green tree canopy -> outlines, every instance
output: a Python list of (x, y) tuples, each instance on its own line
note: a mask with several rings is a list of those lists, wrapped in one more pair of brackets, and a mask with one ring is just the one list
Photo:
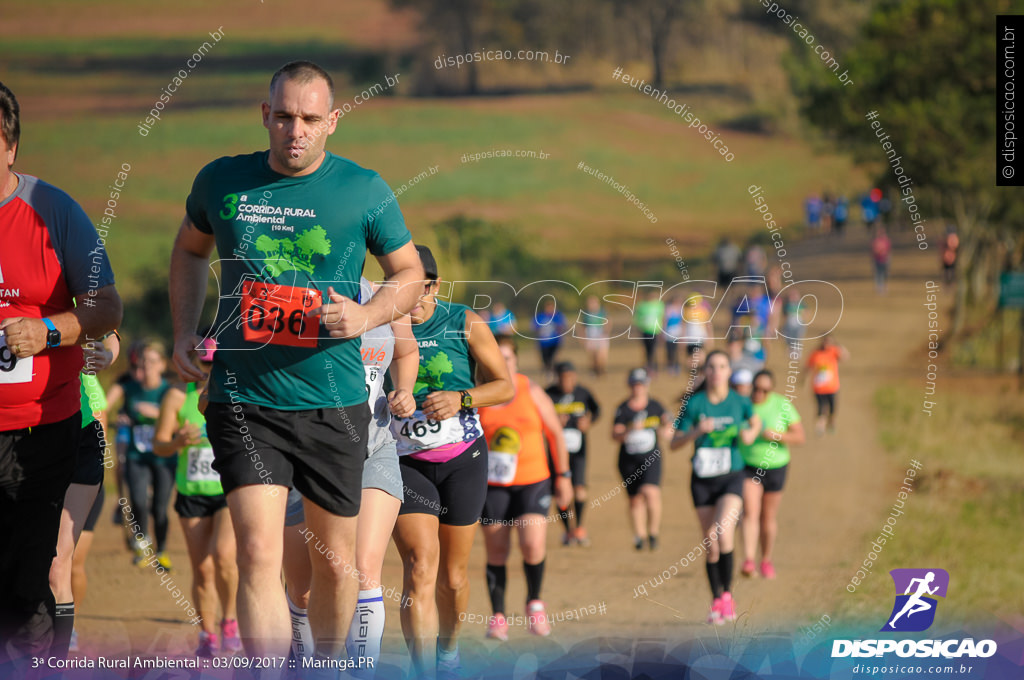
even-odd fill
[[(1019, 267), (1022, 207), (1019, 189), (997, 187), (995, 174), (996, 122), (995, 116), (996, 64), (995, 15), (1010, 11), (1009, 0), (878, 0), (847, 52), (837, 56), (855, 83), (844, 87), (811, 50), (796, 46), (789, 66), (805, 117), (864, 161), (879, 167), (878, 184), (896, 188), (895, 178), (866, 114), (873, 110), (900, 157), (903, 168), (913, 181), (914, 197), (929, 219), (925, 232), (933, 244), (944, 234), (945, 220), (955, 221), (961, 238), (960, 284), (954, 326), (959, 330), (968, 298), (991, 301), (995, 271), (1007, 260)], [(906, 203), (893, 207), (906, 220)], [(894, 202), (902, 198), (897, 190)]]

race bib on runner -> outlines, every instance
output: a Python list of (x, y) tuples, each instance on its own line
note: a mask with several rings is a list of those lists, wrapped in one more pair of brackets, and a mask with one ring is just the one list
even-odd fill
[(823, 368), (816, 371), (814, 375), (813, 382), (815, 386), (822, 386), (831, 382), (832, 378), (832, 371), (827, 368)]
[(152, 446), (155, 430), (155, 426), (151, 424), (147, 425), (137, 425), (132, 427), (132, 432), (134, 444), (137, 451), (144, 453), (152, 452), (154, 446)]
[(384, 372), (379, 366), (368, 366), (364, 365), (366, 386), (367, 391), (368, 401), (372, 409), (383, 392)]
[(33, 356), (18, 359), (7, 345), (5, 335), (0, 335), (0, 384), (31, 383), (33, 372)]
[(583, 435), (580, 430), (573, 428), (564, 428), (563, 431), (568, 451), (570, 454), (577, 453), (582, 449)]
[(640, 455), (648, 453), (656, 448), (657, 442), (656, 432), (652, 429), (630, 430), (625, 436), (624, 442), (626, 453), (632, 455)]
[(727, 473), (731, 470), (732, 452), (731, 447), (697, 447), (694, 459), (694, 471), (697, 477), (706, 478), (719, 476)]
[(315, 318), (308, 319), (304, 316), (308, 311), (322, 305), (322, 292), (313, 289), (262, 283), (258, 281), (246, 281), (242, 288), (241, 309), (243, 336), (245, 340), (256, 343), (311, 348), (317, 347), (319, 332), (319, 321)]
[(441, 421), (435, 421), (427, 419), (421, 410), (417, 409), (412, 417), (400, 419), (392, 418), (392, 433), (400, 442), (399, 449), (425, 450), (463, 441), (463, 428), (458, 415)]
[(187, 457), (186, 479), (190, 482), (220, 482), (219, 474), (214, 470), (212, 466), (214, 459), (213, 451), (212, 447), (192, 447), (187, 450)]
[(488, 483), (496, 485), (507, 486), (511, 484), (515, 477), (517, 467), (518, 455), (511, 453), (505, 453), (489, 451), (488, 456)]

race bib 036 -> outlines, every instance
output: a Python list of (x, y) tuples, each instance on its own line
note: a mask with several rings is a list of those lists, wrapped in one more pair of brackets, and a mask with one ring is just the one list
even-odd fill
[(319, 322), (314, 318), (307, 319), (305, 315), (311, 310), (322, 305), (322, 293), (315, 289), (261, 283), (257, 281), (246, 281), (242, 288), (241, 308), (243, 335), (245, 340), (256, 343), (311, 348), (317, 347), (319, 332)]

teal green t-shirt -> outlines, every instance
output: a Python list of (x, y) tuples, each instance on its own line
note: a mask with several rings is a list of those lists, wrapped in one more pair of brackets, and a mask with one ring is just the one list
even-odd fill
[(412, 240), (393, 192), (377, 173), (328, 152), (319, 168), (310, 175), (291, 178), (270, 169), (267, 150), (253, 154), (219, 158), (198, 173), (186, 204), (188, 217), (199, 230), (214, 235), (221, 264), (220, 301), (215, 324), (218, 347), (211, 375), (209, 400), (221, 403), (250, 403), (282, 410), (304, 410), (355, 405), (366, 401), (365, 377), (360, 354), (360, 339), (333, 339), (312, 319), (304, 321), (304, 313), (326, 299), (328, 287), (354, 300), (358, 297), (360, 278), (367, 252), (377, 256), (390, 253)]
[(123, 384), (124, 396), (122, 411), (129, 417), (131, 424), (127, 458), (131, 460), (158, 460), (154, 453), (152, 446), (157, 419), (148, 417), (142, 414), (139, 409), (140, 404), (147, 404), (159, 410), (164, 395), (171, 385), (161, 378), (159, 385), (151, 389), (147, 389), (134, 380), (128, 380)]
[(413, 390), (418, 407), (430, 392), (467, 390), (474, 387), (475, 361), (470, 351), (465, 329), (467, 307), (461, 304), (438, 301), (434, 312), (428, 320), (421, 324), (414, 324), (412, 328), (419, 347), (420, 360), (418, 377)]
[(748, 426), (746, 422), (751, 418), (754, 412), (750, 400), (731, 390), (719, 404), (712, 404), (703, 390), (692, 395), (685, 409), (675, 422), (675, 429), (684, 432), (692, 430), (702, 418), (713, 418), (714, 430), (697, 438), (695, 442), (695, 453), (693, 458), (694, 470), (698, 477), (713, 477), (744, 469), (744, 462), (739, 450), (739, 432)]
[[(754, 413), (760, 417), (763, 428), (781, 432), (787, 431), (791, 424), (801, 422), (800, 415), (787, 398), (777, 393), (773, 392), (768, 394), (763, 402), (753, 405)], [(790, 452), (785, 445), (777, 442), (775, 446), (761, 434), (751, 446), (740, 445), (740, 450), (746, 465), (767, 470), (780, 468), (790, 463)]]

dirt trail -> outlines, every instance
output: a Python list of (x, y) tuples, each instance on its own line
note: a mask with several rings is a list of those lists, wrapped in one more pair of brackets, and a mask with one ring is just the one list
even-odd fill
[[(867, 239), (857, 226), (842, 244), (822, 239), (792, 245), (789, 258), (796, 280), (819, 279), (836, 283), (846, 304), (835, 336), (853, 356), (843, 368), (838, 432), (818, 439), (809, 425), (808, 444), (795, 450), (781, 510), (775, 581), (737, 579), (733, 590), (742, 615), (734, 632), (746, 635), (770, 631), (791, 632), (831, 611), (869, 547), (863, 537), (882, 523), (902, 477), (901, 471), (887, 462), (879, 445), (872, 400), (879, 385), (893, 377), (923, 373), (920, 349), (924, 341), (922, 305), (925, 279), (935, 278), (936, 263), (932, 251), (921, 252), (905, 237), (895, 237), (893, 276), (887, 297), (877, 297), (872, 283)], [(710, 632), (703, 622), (709, 597), (702, 559), (657, 587), (647, 586), (648, 599), (634, 597), (634, 588), (668, 568), (699, 543), (699, 533), (689, 494), (688, 453), (666, 453), (663, 480), (665, 510), (660, 551), (638, 553), (632, 548), (624, 491), (597, 508), (589, 505), (584, 518), (593, 541), (590, 549), (560, 547), (561, 524), (551, 523), (544, 597), (550, 613), (605, 604), (607, 613), (556, 625), (552, 640), (565, 647), (576, 641), (604, 634), (681, 641)], [(109, 521), (115, 499), (109, 494), (88, 567), (90, 586), (87, 601), (79, 607), (77, 626), (84, 650), (142, 654), (192, 651), (196, 633), (154, 574), (132, 567), (119, 532)], [(613, 347), (611, 374), (600, 380), (584, 379), (605, 410), (591, 438), (588, 468), (590, 496), (595, 499), (619, 486), (615, 449), (608, 435), (614, 406), (626, 396), (625, 371), (642, 356), (639, 342), (621, 342)], [(482, 540), (476, 542), (471, 560), (471, 613), (488, 615)], [(405, 664), (395, 603), (389, 603), (384, 662)], [(508, 601), (511, 613), (523, 614), (525, 589), (518, 552), (514, 550), (509, 569)], [(674, 410), (686, 378), (660, 375), (653, 382), (653, 395)], [(175, 582), (184, 590), (190, 582), (183, 540), (175, 522), (171, 540)], [(472, 624), (465, 627), (464, 658), (493, 643), (483, 641), (483, 625)], [(392, 545), (385, 566), (385, 584), (400, 587), (400, 565)], [(798, 390), (797, 408), (810, 426), (813, 404), (808, 384)], [(770, 362), (781, 388), (786, 371), (780, 347)], [(537, 376), (538, 360), (530, 348), (524, 354), (525, 371)], [(582, 367), (585, 356), (573, 345), (565, 354)], [(514, 628), (512, 641), (530, 638), (525, 628)], [(737, 572), (743, 559), (737, 549)]]

